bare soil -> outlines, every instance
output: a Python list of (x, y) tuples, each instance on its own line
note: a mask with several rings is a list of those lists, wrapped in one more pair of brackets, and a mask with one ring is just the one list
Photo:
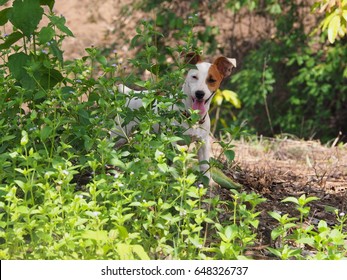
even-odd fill
[[(271, 230), (279, 224), (266, 213), (270, 211), (276, 211), (282, 214), (288, 213), (293, 217), (298, 217), (299, 213), (292, 203), (281, 203), (283, 199), (290, 196), (299, 197), (304, 194), (308, 196), (315, 196), (320, 199), (310, 203), (311, 211), (306, 223), (315, 224), (324, 219), (331, 227), (336, 223), (336, 214), (331, 210), (336, 209), (340, 212), (347, 213), (347, 144), (325, 146), (316, 141), (307, 141), (288, 139), (278, 139), (262, 138), (255, 141), (234, 141), (236, 155), (234, 164), (225, 172), (235, 181), (243, 185), (243, 190), (247, 192), (253, 191), (268, 200), (260, 205), (260, 211), (259, 244), (249, 253), (252, 257), (264, 259), (268, 257), (264, 248), (269, 245), (277, 247), (270, 238)], [(220, 189), (220, 194), (226, 198), (230, 196), (226, 190)], [(214, 146), (215, 155), (219, 153), (219, 148)]]

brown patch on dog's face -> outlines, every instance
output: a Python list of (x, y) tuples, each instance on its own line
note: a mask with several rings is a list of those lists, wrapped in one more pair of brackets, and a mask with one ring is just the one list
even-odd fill
[(223, 77), (219, 70), (218, 69), (217, 65), (213, 64), (209, 67), (208, 74), (206, 79), (206, 83), (208, 87), (211, 92), (215, 92), (219, 87), (223, 79)]

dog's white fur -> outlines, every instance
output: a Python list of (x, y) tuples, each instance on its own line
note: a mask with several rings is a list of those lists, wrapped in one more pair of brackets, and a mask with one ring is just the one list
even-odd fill
[[(189, 109), (197, 110), (199, 111), (201, 118), (198, 126), (189, 128), (187, 124), (180, 124), (187, 128), (186, 134), (190, 136), (193, 139), (202, 143), (198, 151), (198, 156), (199, 162), (204, 162), (200, 165), (200, 169), (210, 180), (209, 164), (207, 163), (210, 158), (210, 118), (208, 112), (213, 94), (219, 87), (223, 79), (231, 74), (231, 69), (236, 66), (236, 60), (224, 57), (220, 57), (215, 60), (213, 64), (206, 62), (202, 62), (199, 55), (189, 54), (185, 57), (187, 62), (196, 65), (196, 69), (191, 69), (189, 70), (184, 83), (182, 89), (186, 96), (187, 97), (183, 101), (187, 113)], [(121, 119), (116, 119), (116, 124), (117, 128), (113, 131), (113, 134), (124, 138), (117, 142), (117, 146), (125, 143), (127, 137), (136, 123), (132, 121), (123, 128)], [(135, 110), (143, 106), (142, 100), (138, 98), (132, 98), (127, 101), (127, 105), (132, 109)], [(134, 90), (122, 85), (118, 85), (118, 91), (122, 93), (127, 94)], [(174, 110), (180, 110), (175, 105)]]

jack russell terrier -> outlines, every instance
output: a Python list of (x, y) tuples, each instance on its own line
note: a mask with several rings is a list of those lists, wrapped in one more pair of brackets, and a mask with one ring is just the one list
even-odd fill
[[(200, 169), (207, 178), (211, 181), (208, 162), (210, 158), (210, 118), (208, 113), (210, 106), (211, 100), (216, 91), (220, 86), (222, 80), (230, 75), (233, 67), (236, 67), (236, 60), (222, 56), (215, 59), (213, 63), (203, 62), (200, 56), (196, 54), (188, 53), (185, 58), (186, 63), (195, 65), (197, 69), (190, 69), (186, 77), (182, 90), (186, 97), (183, 101), (187, 113), (190, 109), (199, 111), (200, 119), (198, 126), (189, 128), (187, 123), (179, 124), (188, 129), (184, 134), (191, 136), (191, 138), (200, 141), (201, 145), (198, 151), (198, 160), (201, 162)], [(127, 137), (136, 123), (132, 122), (128, 123), (125, 127), (121, 126), (123, 122), (119, 117), (116, 121), (116, 129), (111, 133), (115, 136), (119, 136), (122, 138), (115, 145), (119, 146), (125, 143)], [(135, 110), (143, 106), (140, 98), (132, 98), (126, 102), (130, 109)], [(142, 91), (135, 91), (121, 84), (118, 87), (118, 92), (126, 94), (133, 92), (137, 93)], [(173, 110), (180, 110), (176, 105)], [(154, 127), (155, 132), (159, 129)]]

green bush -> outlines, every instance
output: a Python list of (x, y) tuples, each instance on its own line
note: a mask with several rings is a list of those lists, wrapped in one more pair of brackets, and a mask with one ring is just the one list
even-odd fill
[[(87, 56), (73, 61), (65, 61), (60, 46), (65, 37), (74, 35), (65, 25), (65, 19), (43, 9), (53, 9), (54, 1), (15, 0), (12, 7), (0, 11), (1, 25), (10, 20), (13, 25), (13, 32), (7, 35), (2, 34), (0, 49), (1, 64), (0, 121), (0, 259), (225, 259), (243, 259), (247, 249), (256, 244), (259, 221), (259, 204), (264, 201), (259, 195), (231, 189), (228, 193), (231, 199), (224, 201), (218, 196), (210, 197), (208, 189), (198, 182), (202, 180), (195, 157), (196, 151), (188, 151), (186, 146), (172, 145), (183, 138), (181, 128), (171, 125), (176, 114), (167, 108), (177, 103), (182, 93), (180, 87), (185, 66), (179, 63), (173, 71), (163, 73), (159, 81), (150, 80), (143, 82), (126, 75), (116, 56), (108, 59), (96, 48), (87, 49)], [(136, 39), (144, 43), (144, 51), (134, 64), (140, 68), (157, 72), (159, 68), (157, 48), (152, 43), (153, 36), (161, 36), (148, 22), (144, 22)], [(125, 95), (117, 93), (115, 83), (138, 83), (150, 90), (143, 98), (146, 106), (136, 111), (127, 109)], [(328, 256), (321, 254), (319, 258), (330, 258), (335, 250), (346, 250), (343, 228), (345, 220), (341, 220), (341, 225), (333, 230), (321, 223), (318, 230), (330, 232), (329, 240), (336, 240), (336, 233), (340, 243), (332, 248), (330, 242), (304, 239), (301, 243), (318, 245), (319, 253), (330, 247), (332, 251)], [(128, 143), (121, 148), (115, 149), (116, 140), (109, 135), (118, 116), (127, 122), (135, 118), (139, 120), (137, 130), (129, 136)], [(226, 157), (232, 159), (234, 155), (229, 143), (221, 141)], [(174, 51), (179, 54), (193, 47), (188, 43), (179, 47)], [(174, 98), (156, 95), (156, 90), (171, 92)], [(158, 100), (158, 115), (151, 109), (154, 99)], [(47, 26), (37, 27), (43, 16), (48, 18)], [(159, 134), (152, 131), (153, 124), (160, 124)], [(342, 258), (343, 254), (334, 254), (334, 258)], [(32, 13), (21, 13), (24, 7)], [(231, 128), (226, 133), (239, 131)], [(282, 256), (273, 251), (278, 258)]]
[(331, 46), (327, 46), (325, 33), (320, 36), (307, 34), (302, 11), (303, 7), (294, 1), (290, 3), (286, 1), (278, 1), (278, 6), (283, 13), (279, 16), (272, 16), (277, 31), (273, 37), (260, 41), (257, 48), (248, 53), (242, 62), (242, 68), (231, 79), (233, 89), (239, 94), (243, 106), (238, 115), (239, 122), (247, 120), (250, 127), (257, 133), (272, 136), (283, 133), (289, 133), (305, 139), (317, 138), (325, 142), (329, 141), (347, 130), (346, 97), (344, 93), (346, 89), (346, 40), (342, 39)]

